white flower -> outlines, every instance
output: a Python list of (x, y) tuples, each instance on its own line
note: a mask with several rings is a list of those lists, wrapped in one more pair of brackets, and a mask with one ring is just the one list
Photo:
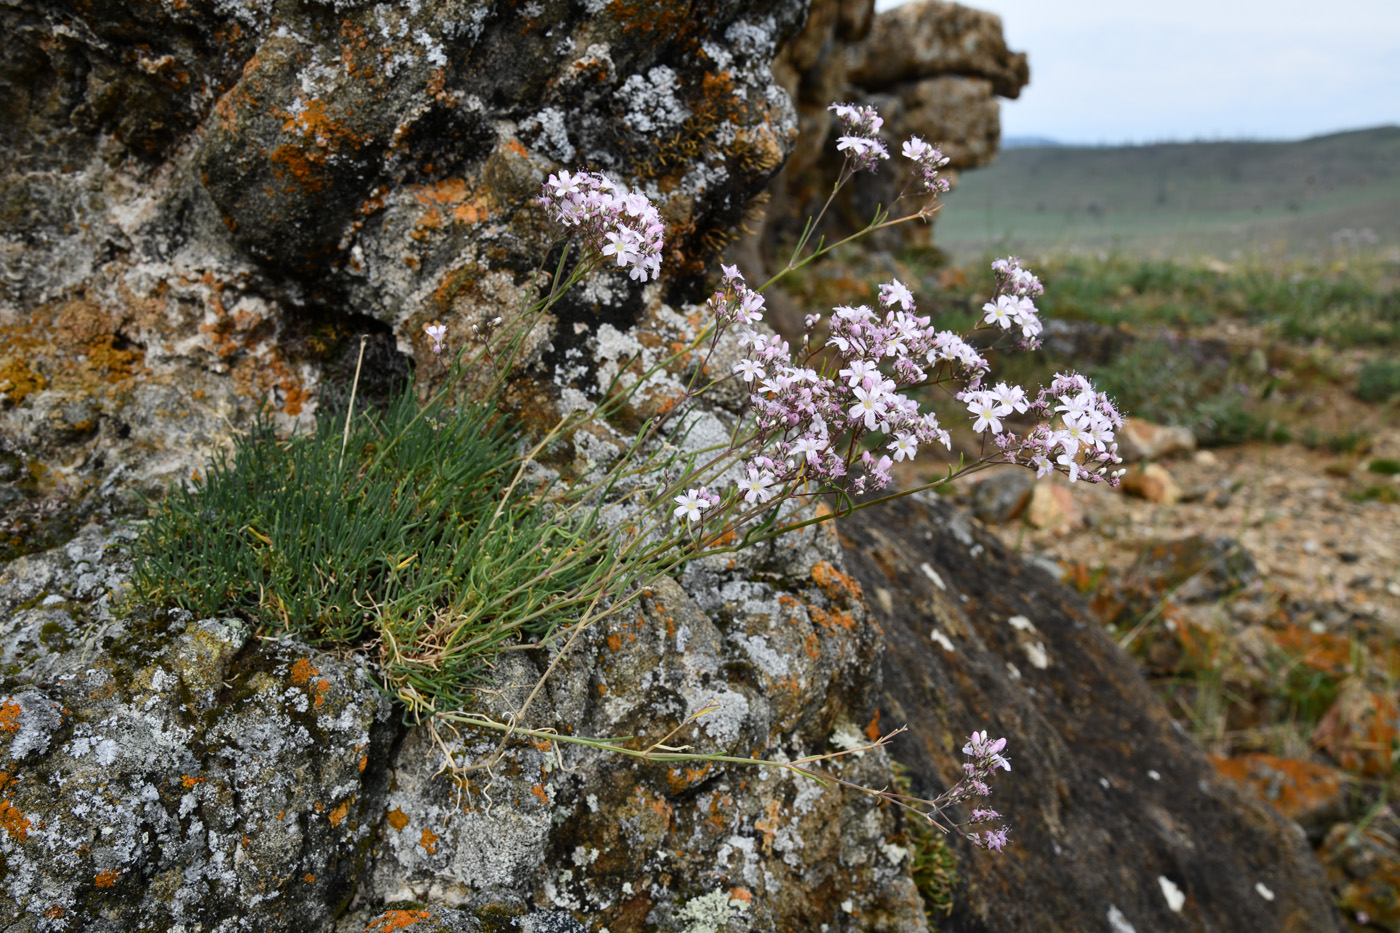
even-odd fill
[(733, 370), (735, 374), (741, 375), (744, 382), (751, 382), (755, 379), (765, 379), (766, 373), (763, 367), (753, 360), (745, 358), (736, 363)]
[(768, 502), (774, 495), (772, 488), (774, 481), (773, 475), (767, 470), (761, 470), (749, 465), (745, 478), (735, 481), (744, 494), (745, 501), (750, 504)]
[(905, 157), (919, 162), (930, 154), (932, 147), (918, 136), (912, 136), (907, 140), (903, 142), (902, 149), (902, 153)]
[(804, 435), (792, 444), (790, 448), (790, 454), (796, 456), (800, 455), (804, 460), (810, 462), (818, 459), (820, 449), (817, 439), (809, 435)]
[(888, 411), (888, 407), (882, 388), (874, 387), (868, 390), (860, 386), (853, 388), (853, 393), (858, 401), (849, 408), (849, 417), (851, 421), (858, 421), (863, 420), (868, 430), (874, 430), (879, 422)]
[(914, 303), (914, 298), (908, 287), (898, 280), (892, 280), (891, 282), (880, 286), (881, 302), (887, 306), (899, 304), (904, 311), (910, 311)]
[(1019, 310), (1017, 299), (1009, 295), (1001, 295), (994, 304), (990, 302), (983, 305), (984, 314), (983, 323), (995, 324), (1002, 329), (1009, 329)]
[(916, 437), (909, 433), (898, 433), (893, 441), (888, 445), (888, 449), (894, 451), (894, 460), (899, 461), (906, 458), (912, 461), (917, 453), (918, 446)]
[(977, 392), (966, 401), (969, 412), (977, 416), (972, 430), (979, 433), (989, 429), (996, 433), (1000, 433), (1002, 429), (1001, 417), (1011, 413), (1012, 407), (1000, 404), (990, 392)]
[(673, 501), (679, 504), (672, 514), (677, 518), (684, 516), (691, 522), (701, 520), (701, 510), (708, 508), (711, 503), (706, 499), (701, 497), (695, 489), (690, 489), (686, 493), (676, 496)]

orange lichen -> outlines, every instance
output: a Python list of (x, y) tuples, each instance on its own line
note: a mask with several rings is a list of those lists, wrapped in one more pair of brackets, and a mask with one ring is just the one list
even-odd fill
[(121, 873), (114, 869), (108, 869), (97, 874), (94, 882), (96, 887), (101, 888), (109, 888), (114, 886)]
[(540, 800), (542, 804), (549, 805), (549, 799), (548, 794), (543, 784), (534, 784), (531, 789), (531, 793)]
[(319, 670), (306, 658), (301, 658), (294, 663), (291, 670), (290, 683), (295, 686), (302, 686), (309, 683), (310, 678), (319, 674)]
[(424, 848), (428, 854), (436, 854), (439, 836), (429, 828), (425, 827), (420, 836), (419, 845)]
[(368, 755), (362, 755), (358, 762), (358, 769), (361, 773), (366, 770), (368, 759)]
[(1301, 626), (1294, 625), (1269, 633), (1282, 652), (1296, 656), (1301, 663), (1321, 673), (1335, 675), (1347, 674), (1352, 664), (1352, 641), (1348, 636), (1330, 632), (1315, 633)]
[(713, 766), (710, 762), (698, 768), (689, 768), (673, 767), (668, 770), (666, 777), (668, 786), (672, 793), (679, 794), (701, 783), (709, 774)]
[(63, 917), (67, 911), (61, 906), (56, 905), (45, 911), (45, 916), (50, 919), (57, 919)]
[(338, 826), (344, 819), (348, 812), (350, 803), (353, 798), (348, 798), (331, 811), (328, 815), (328, 819), (333, 827)]
[(821, 653), (820, 649), (819, 640), (815, 632), (808, 635), (804, 642), (804, 651), (810, 658), (815, 659), (819, 658)]
[(429, 910), (389, 910), (366, 926), (366, 933), (373, 931), (377, 933), (389, 933), (409, 927), (429, 918), (430, 914)]
[(14, 733), (18, 731), (20, 718), (22, 714), (22, 708), (14, 699), (6, 699), (0, 706), (0, 732)]
[(860, 599), (862, 595), (860, 584), (850, 576), (839, 572), (829, 561), (821, 561), (812, 568), (812, 579), (829, 599), (849, 604)]
[(315, 874), (309, 872), (304, 875), (302, 879), (303, 883), (310, 884), (315, 882), (316, 878)]
[(850, 631), (854, 629), (856, 623), (850, 613), (839, 610), (826, 611), (816, 606), (809, 606), (809, 613), (816, 624), (825, 629), (832, 630), (839, 628)]
[(0, 791), (2, 789), (12, 782), (13, 778), (7, 771), (0, 771)]
[(880, 712), (877, 708), (873, 717), (869, 724), (864, 728), (864, 733), (869, 740), (873, 742), (878, 740), (881, 735), (879, 724)]
[(323, 706), (326, 692), (330, 690), (330, 682), (324, 679), (319, 679), (314, 688), (314, 706), (318, 708)]
[(85, 349), (87, 359), (86, 364), (89, 369), (98, 374), (109, 384), (115, 384), (131, 376), (135, 367), (144, 361), (144, 353), (138, 349), (133, 350), (117, 349), (115, 345), (117, 336), (108, 332), (88, 342)]
[(753, 898), (752, 893), (745, 888), (735, 887), (730, 890), (729, 895), (730, 902), (751, 903)]
[(43, 375), (32, 370), (24, 360), (14, 357), (0, 364), (0, 390), (12, 404), (19, 405), (32, 393), (43, 390), (47, 385), (47, 380)]
[(1336, 769), (1311, 761), (1287, 758), (1265, 753), (1249, 753), (1230, 758), (1212, 756), (1211, 760), (1220, 773), (1234, 782), (1248, 787), (1290, 819), (1299, 819), (1327, 808), (1340, 799), (1344, 789), (1344, 774)]
[(764, 834), (763, 846), (764, 852), (771, 852), (773, 843), (777, 833), (783, 824), (782, 811), (782, 805), (777, 799), (769, 802), (765, 808), (765, 818), (754, 821), (754, 828)]
[(184, 775), (181, 780), (182, 784), (185, 788), (192, 788), (201, 783), (204, 783), (206, 779), (202, 777), (196, 777), (189, 775)]
[(11, 838), (21, 842), (27, 840), (27, 832), (32, 823), (20, 810), (7, 800), (0, 800), (0, 828), (7, 832)]
[(397, 806), (394, 810), (388, 812), (387, 816), (387, 820), (394, 830), (399, 831), (403, 830), (409, 822), (409, 817)]

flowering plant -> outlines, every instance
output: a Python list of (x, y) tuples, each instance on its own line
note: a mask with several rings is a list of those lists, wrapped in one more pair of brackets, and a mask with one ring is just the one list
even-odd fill
[[(805, 229), (784, 269), (754, 289), (735, 266), (723, 266), (718, 288), (705, 304), (708, 321), (679, 352), (655, 365), (578, 417), (606, 417), (650, 382), (678, 370), (690, 373), (682, 396), (638, 430), (625, 456), (552, 497), (560, 516), (583, 514), (608, 543), (585, 553), (610, 568), (597, 576), (582, 616), (557, 636), (555, 661), (511, 720), (503, 724), (475, 714), (440, 709), (412, 693), (400, 695), (435, 722), (467, 724), (519, 735), (593, 746), (652, 760), (709, 760), (786, 768), (820, 780), (846, 781), (809, 770), (810, 765), (845, 751), (784, 763), (701, 754), (659, 745), (638, 752), (601, 740), (532, 733), (517, 724), (559, 661), (586, 628), (631, 603), (646, 581), (674, 572), (690, 559), (732, 551), (1001, 462), (1066, 475), (1071, 482), (1118, 482), (1115, 434), (1123, 422), (1112, 401), (1077, 373), (1063, 373), (1037, 391), (988, 378), (996, 352), (1036, 349), (1043, 326), (1034, 300), (1044, 291), (1038, 278), (1013, 256), (993, 262), (995, 286), (979, 317), (961, 332), (938, 328), (918, 310), (912, 290), (897, 278), (881, 285), (871, 304), (835, 307), (829, 315), (808, 315), (797, 348), (762, 326), (767, 286), (842, 244), (882, 227), (928, 217), (948, 183), (938, 172), (948, 161), (937, 148), (913, 136), (900, 149), (914, 168), (899, 201), (910, 198), (916, 206), (896, 219), (882, 209), (864, 230), (830, 246), (811, 237), (838, 191), (861, 171), (875, 171), (890, 155), (878, 135), (883, 121), (872, 108), (832, 104), (845, 129), (836, 145), (847, 157), (826, 204)], [(547, 310), (572, 285), (609, 263), (641, 283), (659, 276), (665, 229), (658, 212), (646, 197), (598, 173), (559, 171), (546, 179), (539, 202), (565, 234), (559, 263), (535, 311)], [(996, 811), (978, 805), (963, 824), (945, 821), (946, 808), (989, 794), (992, 773), (1009, 768), (1003, 740), (977, 731), (962, 750), (970, 757), (963, 780), (935, 800), (921, 800), (886, 790), (857, 789), (920, 814), (933, 825), (960, 833), (974, 844), (997, 851), (1005, 845), (1007, 829), (963, 829), (1000, 819)], [(938, 481), (873, 498), (892, 485), (894, 465), (940, 445), (951, 453), (953, 439), (936, 414), (921, 407), (920, 397), (937, 390), (964, 405), (982, 447), (971, 463), (962, 456)], [(725, 383), (740, 387), (744, 403), (731, 417), (728, 443), (699, 446), (689, 439), (706, 394)], [(522, 459), (517, 481), (541, 450), (579, 422), (568, 417)], [(491, 769), (501, 750), (487, 762), (449, 765), (459, 770)], [(445, 338), (440, 324), (427, 331), (437, 353)], [(823, 497), (837, 506), (814, 515), (807, 507)], [(738, 359), (715, 372), (714, 363), (738, 350)], [(864, 748), (881, 747), (893, 733)]]

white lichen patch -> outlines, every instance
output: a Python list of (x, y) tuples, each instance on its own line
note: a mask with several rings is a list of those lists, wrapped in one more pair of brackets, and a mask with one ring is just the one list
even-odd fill
[(699, 727), (720, 745), (726, 747), (737, 741), (741, 734), (742, 728), (749, 714), (749, 701), (743, 694), (727, 689), (705, 691), (686, 697), (688, 718), (708, 707), (713, 708), (698, 719)]
[(789, 673), (789, 660), (771, 647), (762, 635), (745, 635), (741, 633), (731, 633), (728, 639), (740, 645), (748, 658), (758, 669), (771, 678), (783, 677)]
[(1032, 666), (1043, 671), (1049, 664), (1048, 654), (1043, 643), (1038, 641), (1036, 642), (1027, 642), (1022, 645), (1023, 650)]
[(722, 889), (689, 900), (675, 915), (675, 920), (685, 925), (679, 928), (684, 933), (723, 933), (728, 927), (730, 920), (743, 915), (748, 905), (740, 899), (732, 899), (728, 891)]
[(679, 85), (679, 78), (672, 69), (664, 65), (658, 65), (648, 70), (647, 75), (631, 74), (616, 92), (626, 109), (622, 120), (637, 133), (651, 134), (678, 127), (692, 114), (674, 92)]

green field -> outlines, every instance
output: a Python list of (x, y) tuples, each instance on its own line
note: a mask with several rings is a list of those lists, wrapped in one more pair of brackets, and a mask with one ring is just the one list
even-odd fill
[(1258, 254), (1315, 256), (1336, 250), (1400, 248), (1400, 126), (1388, 126), (1291, 142), (1240, 142), (1178, 143), (1111, 148), (1037, 147), (1004, 150), (991, 167), (962, 173), (956, 190), (947, 196), (934, 233), (939, 246), (960, 258), (995, 248), (1033, 254), (1115, 249), (1138, 255), (1235, 258)]

